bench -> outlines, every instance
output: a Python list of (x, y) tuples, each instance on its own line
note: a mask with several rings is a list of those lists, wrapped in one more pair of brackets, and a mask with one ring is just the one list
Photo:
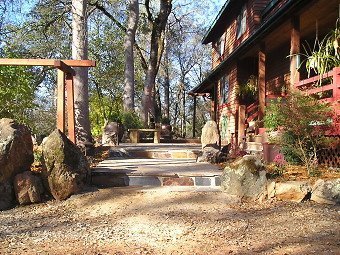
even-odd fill
[(131, 143), (139, 143), (140, 141), (140, 133), (143, 132), (153, 132), (154, 134), (154, 143), (160, 143), (160, 136), (161, 130), (159, 129), (130, 129), (128, 130), (130, 134), (130, 139)]

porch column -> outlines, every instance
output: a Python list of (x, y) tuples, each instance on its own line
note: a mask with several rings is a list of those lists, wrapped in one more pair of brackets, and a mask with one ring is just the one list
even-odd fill
[(63, 133), (65, 133), (65, 75), (64, 71), (58, 69), (57, 72), (57, 122), (56, 124), (58, 129)]
[(192, 133), (194, 139), (196, 135), (196, 114), (197, 100), (196, 95), (193, 95), (193, 105), (194, 103), (193, 107), (194, 105), (193, 114), (193, 129)]
[(246, 106), (244, 105), (239, 105), (238, 110), (238, 143), (240, 143), (245, 135), (245, 130), (246, 110)]
[(299, 15), (297, 18), (296, 16), (291, 19), (291, 34), (290, 61), (290, 89), (294, 89), (295, 85), (300, 79), (300, 74), (298, 70), (300, 63), (300, 56), (296, 54), (300, 54), (300, 19)]
[(263, 120), (264, 113), (265, 109), (265, 100), (266, 88), (265, 69), (266, 58), (265, 51), (265, 47), (264, 42), (262, 45), (261, 43), (260, 49), (258, 53), (258, 87), (259, 109), (258, 118), (259, 120)]
[(218, 107), (217, 96), (217, 86), (216, 82), (213, 86), (213, 90), (211, 98), (212, 102), (211, 111), (211, 119), (217, 122), (217, 111)]

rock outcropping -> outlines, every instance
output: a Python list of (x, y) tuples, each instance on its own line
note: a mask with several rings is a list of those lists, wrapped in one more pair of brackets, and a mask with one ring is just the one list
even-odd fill
[(58, 200), (63, 200), (80, 191), (81, 191), (86, 182), (89, 177), (89, 165), (85, 157), (77, 146), (70, 141), (63, 133), (58, 130), (51, 133), (43, 144), (43, 155), (46, 167), (46, 172), (43, 173), (44, 182), (54, 198)]
[(22, 172), (30, 169), (30, 167), (34, 160), (33, 151), (33, 145), (30, 130), (24, 125), (17, 123), (15, 120), (4, 118), (0, 120), (0, 210), (9, 209), (14, 203), (13, 182), (15, 175)]

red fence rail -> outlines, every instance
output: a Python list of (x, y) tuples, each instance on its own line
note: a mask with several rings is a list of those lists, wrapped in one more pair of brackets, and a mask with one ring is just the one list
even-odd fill
[(259, 104), (260, 103), (256, 102), (252, 104), (247, 106), (246, 109), (246, 122), (249, 123), (251, 121), (257, 120), (258, 118), (258, 108)]
[(331, 71), (321, 76), (316, 76), (297, 82), (295, 85), (296, 88), (302, 91), (307, 95), (311, 95), (318, 98), (322, 101), (330, 103), (335, 112), (334, 125), (335, 129), (332, 133), (332, 135), (340, 135), (340, 67), (336, 67)]

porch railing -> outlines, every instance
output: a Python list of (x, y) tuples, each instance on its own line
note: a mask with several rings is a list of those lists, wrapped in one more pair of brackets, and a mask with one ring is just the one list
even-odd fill
[(334, 110), (335, 114), (334, 122), (335, 128), (335, 135), (340, 135), (340, 67), (336, 67), (331, 71), (327, 73), (322, 76), (317, 76), (302, 80), (296, 83), (295, 86), (298, 89), (302, 91), (307, 95), (313, 96), (324, 102), (328, 102)]
[(258, 108), (259, 104), (258, 102), (254, 102), (254, 103), (246, 107), (246, 122), (248, 123), (252, 121), (254, 121), (258, 119), (258, 113), (259, 115)]
[[(336, 67), (331, 71), (325, 74), (321, 77), (317, 76), (302, 80), (295, 84), (296, 88), (304, 92), (308, 95), (313, 95), (317, 96), (318, 94), (321, 96), (321, 100), (332, 103), (338, 103), (340, 100), (340, 67)], [(319, 87), (316, 87), (317, 84), (319, 84)]]

